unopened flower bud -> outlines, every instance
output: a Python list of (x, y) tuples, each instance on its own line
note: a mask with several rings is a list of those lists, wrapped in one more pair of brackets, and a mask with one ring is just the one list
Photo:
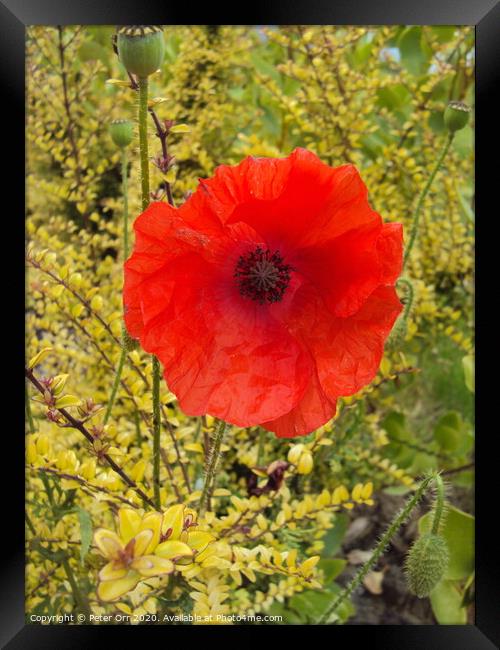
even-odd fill
[(132, 142), (133, 136), (133, 124), (130, 120), (114, 120), (109, 127), (109, 131), (112, 139), (115, 145), (121, 148), (125, 148)]
[(145, 78), (154, 73), (161, 66), (164, 56), (164, 40), (162, 28), (158, 26), (146, 25), (139, 25), (135, 26), (123, 26), (118, 29), (117, 38), (117, 43), (118, 53), (120, 60), (129, 73), (135, 74), (140, 78)]
[(444, 112), (444, 121), (445, 125), (450, 132), (454, 132), (463, 129), (468, 124), (471, 108), (465, 103), (458, 101), (453, 101), (449, 103)]
[(297, 468), (297, 472), (300, 474), (308, 474), (312, 471), (313, 467), (313, 456), (309, 451), (305, 451), (301, 456)]
[(291, 463), (295, 465), (299, 462), (299, 460), (305, 448), (303, 444), (299, 443), (299, 444), (294, 445), (290, 450), (288, 454), (288, 461)]
[(122, 345), (125, 351), (129, 352), (134, 350), (139, 347), (139, 341), (131, 337), (126, 328), (124, 324), (122, 324)]
[(428, 533), (419, 537), (412, 546), (408, 554), (406, 562), (406, 572), (408, 587), (417, 597), (422, 598), (428, 596), (433, 589), (441, 580), (446, 572), (449, 560), (449, 551), (445, 540), (442, 536), (430, 533)]

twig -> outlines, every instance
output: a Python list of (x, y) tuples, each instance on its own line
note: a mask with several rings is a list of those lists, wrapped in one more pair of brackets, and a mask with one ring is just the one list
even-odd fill
[[(107, 453), (103, 453), (102, 456), (113, 470), (121, 477), (128, 486), (135, 490), (145, 503), (154, 508), (155, 504), (142, 490), (115, 462)], [(56, 409), (66, 420), (71, 426), (81, 432), (90, 443), (94, 443), (94, 437), (86, 428), (82, 422), (76, 419), (65, 409), (56, 407)], [(25, 368), (25, 377), (34, 385), (41, 394), (45, 394), (45, 389), (34, 375), (32, 370)]]

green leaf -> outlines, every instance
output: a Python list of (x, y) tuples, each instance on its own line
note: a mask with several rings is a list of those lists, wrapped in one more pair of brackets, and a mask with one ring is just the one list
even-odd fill
[(382, 106), (387, 108), (392, 111), (395, 111), (404, 107), (408, 104), (410, 98), (410, 94), (406, 88), (401, 84), (397, 84), (381, 88), (377, 90), (378, 103)]
[(471, 153), (473, 149), (473, 140), (474, 136), (472, 128), (468, 125), (462, 129), (456, 132), (452, 145), (460, 156), (464, 158), (468, 157)]
[(405, 29), (401, 35), (398, 42), (402, 62), (409, 72), (416, 75), (421, 74), (426, 71), (428, 64), (428, 51), (422, 45), (422, 27), (411, 26)]
[(455, 411), (451, 411), (443, 416), (438, 422), (434, 430), (434, 436), (441, 448), (447, 451), (454, 451), (459, 447), (461, 440), (463, 429), (463, 423), (460, 414)]
[(252, 53), (251, 58), (253, 64), (256, 70), (261, 74), (269, 77), (281, 85), (281, 75), (273, 64), (257, 55), (256, 53)]
[(80, 528), (80, 536), (81, 540), (80, 555), (80, 560), (83, 565), (86, 556), (89, 550), (92, 538), (92, 522), (90, 514), (85, 510), (79, 507), (78, 506), (77, 511)]
[(322, 570), (324, 574), (324, 578), (323, 582), (325, 585), (333, 581), (343, 570), (346, 564), (346, 560), (338, 558), (326, 558), (320, 560), (318, 564), (318, 569)]
[(428, 122), (431, 129), (436, 133), (443, 133), (446, 128), (444, 122), (443, 115), (443, 111), (432, 111), (429, 118)]
[(416, 453), (412, 464), (409, 473), (413, 475), (418, 475), (423, 474), (428, 471), (433, 469), (437, 469), (438, 465), (438, 462), (436, 457), (429, 454), (422, 452), (418, 452), (420, 453)]
[(81, 45), (78, 51), (78, 55), (81, 61), (85, 62), (89, 61), (98, 60), (102, 61), (107, 66), (109, 62), (109, 48), (103, 46), (99, 43), (93, 40), (88, 40)]
[(335, 517), (333, 526), (327, 533), (324, 538), (324, 549), (322, 553), (323, 557), (329, 558), (335, 555), (340, 550), (344, 536), (347, 530), (349, 520), (346, 514), (337, 514)]
[(475, 393), (475, 370), (474, 355), (468, 355), (463, 357), (462, 362), (464, 373), (464, 378), (466, 386), (470, 392)]
[[(317, 623), (328, 610), (342, 588), (334, 582), (328, 589), (322, 592), (309, 590), (293, 596), (290, 600), (289, 607), (299, 615), (303, 621), (311, 623)], [(354, 607), (350, 601), (346, 599), (337, 609), (336, 614), (342, 622), (348, 619), (354, 612)]]
[(383, 492), (390, 495), (400, 496), (408, 494), (411, 490), (410, 488), (404, 485), (399, 485), (395, 486), (391, 486), (384, 489)]
[(466, 609), (461, 606), (463, 596), (454, 581), (444, 580), (435, 587), (430, 596), (432, 608), (438, 622), (443, 625), (448, 625), (465, 624), (467, 621), (467, 614)]
[[(450, 555), (450, 559), (448, 568), (445, 574), (445, 579), (450, 580), (459, 580), (464, 579), (470, 575), (474, 569), (474, 517), (450, 505), (447, 512), (442, 532), (448, 544)], [(430, 512), (419, 519), (419, 529), (420, 533), (429, 532), (432, 524)]]
[(455, 35), (456, 27), (454, 26), (434, 26), (430, 29), (436, 36), (438, 41), (441, 43), (449, 42), (453, 39)]

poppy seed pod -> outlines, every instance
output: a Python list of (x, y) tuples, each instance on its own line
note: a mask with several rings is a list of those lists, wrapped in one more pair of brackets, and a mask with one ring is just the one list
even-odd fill
[(133, 138), (133, 123), (128, 120), (114, 120), (109, 127), (109, 131), (114, 144), (120, 148), (125, 148), (130, 144)]
[(117, 45), (119, 58), (121, 62), (129, 72), (136, 75), (140, 78), (145, 78), (154, 73), (161, 66), (164, 56), (164, 40), (162, 28), (158, 26), (146, 25), (141, 25), (137, 26), (125, 26), (118, 28), (117, 37)]
[(450, 132), (454, 132), (463, 129), (467, 124), (469, 120), (469, 116), (471, 109), (467, 104), (457, 101), (453, 101), (449, 103), (444, 112), (444, 121), (445, 125)]
[(449, 560), (449, 552), (445, 539), (439, 535), (429, 533), (423, 535), (416, 540), (412, 546), (408, 554), (406, 564), (406, 570), (407, 580), (410, 591), (420, 598), (428, 596), (441, 580), (446, 572)]

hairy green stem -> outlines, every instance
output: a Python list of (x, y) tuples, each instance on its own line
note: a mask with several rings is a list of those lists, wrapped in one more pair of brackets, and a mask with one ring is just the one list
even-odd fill
[(149, 170), (148, 137), (147, 119), (148, 109), (148, 77), (144, 78), (139, 78), (138, 82), (139, 96), (139, 109), (138, 114), (139, 136), (140, 159), (141, 179), (142, 209), (144, 210), (148, 207), (150, 195), (149, 184)]
[(435, 477), (436, 491), (436, 495), (434, 513), (432, 525), (431, 533), (436, 535), (439, 534), (440, 525), (444, 510), (445, 498), (444, 488), (444, 484), (441, 475), (437, 474)]
[(159, 360), (154, 356), (152, 357), (153, 377), (152, 395), (153, 405), (153, 478), (154, 500), (157, 509), (161, 508), (160, 491), (160, 437), (161, 425), (160, 402), (160, 381), (161, 377)]
[(122, 150), (122, 188), (123, 210), (123, 256), (125, 261), (129, 255), (129, 241), (128, 210), (128, 155), (127, 150), (124, 146)]
[(29, 392), (27, 383), (25, 380), (25, 404), (26, 412), (30, 434), (34, 434), (36, 431), (36, 429), (32, 413)]
[(221, 420), (216, 428), (211, 447), (208, 456), (205, 474), (205, 480), (201, 497), (200, 498), (200, 506), (199, 510), (201, 514), (210, 509), (210, 498), (221, 453), (221, 446), (227, 426), (225, 422)]
[(106, 425), (109, 419), (116, 397), (121, 378), (123, 368), (127, 353), (124, 347), (122, 348), (114, 380), (110, 397), (105, 414), (103, 420), (103, 424)]
[(414, 298), (414, 288), (412, 282), (406, 278), (400, 278), (397, 283), (398, 285), (402, 285), (405, 287), (406, 295), (406, 301), (405, 306), (402, 317), (403, 321), (407, 321), (413, 304)]
[(412, 224), (409, 238), (404, 255), (403, 268), (405, 267), (410, 255), (417, 236), (421, 211), (426, 197), (429, 191), (439, 169), (448, 151), (453, 140), (454, 134), (450, 133), (433, 170), (426, 183), (419, 197)]
[(318, 623), (326, 623), (342, 602), (351, 595), (356, 588), (360, 585), (367, 574), (375, 564), (383, 553), (392, 538), (399, 528), (408, 518), (413, 510), (425, 493), (431, 482), (437, 478), (434, 474), (424, 479), (399, 513), (395, 517), (373, 551), (371, 556), (349, 583), (341, 592), (321, 618)]

